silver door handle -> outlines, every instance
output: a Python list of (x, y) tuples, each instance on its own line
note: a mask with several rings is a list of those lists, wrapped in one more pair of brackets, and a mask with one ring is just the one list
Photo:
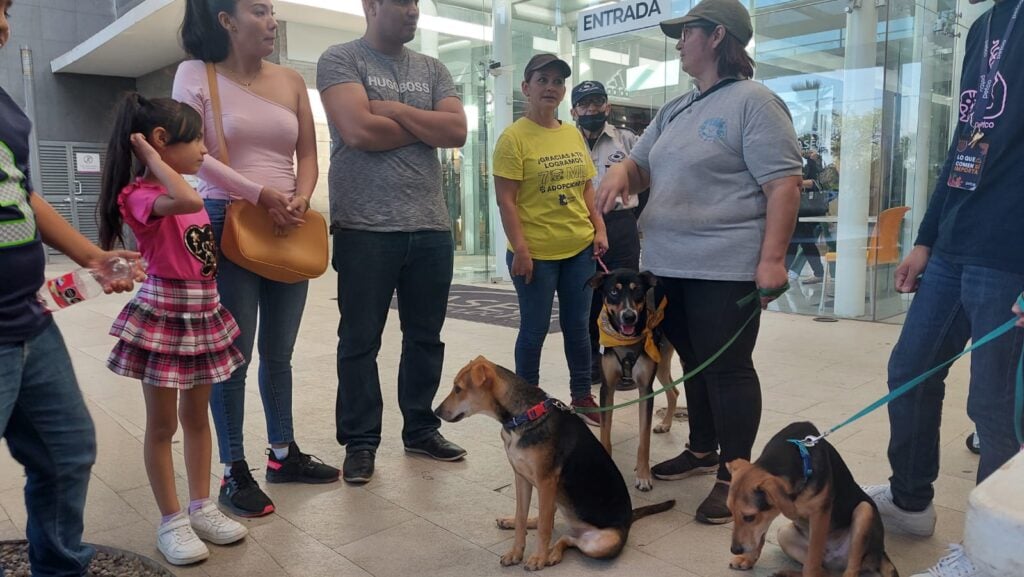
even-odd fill
[(83, 185), (81, 181), (75, 181), (76, 186), (76, 190), (75, 195), (81, 195), (84, 193), (83, 189)]

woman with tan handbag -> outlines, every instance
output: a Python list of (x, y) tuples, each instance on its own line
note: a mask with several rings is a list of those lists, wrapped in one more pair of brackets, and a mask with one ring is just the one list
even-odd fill
[[(296, 71), (263, 60), (274, 51), (277, 23), (267, 0), (188, 0), (180, 37), (184, 48), (194, 59), (180, 64), (174, 79), (173, 97), (194, 107), (203, 116), (205, 141), (209, 153), (198, 175), (202, 182), (198, 188), (213, 224), (216, 239), (220, 247), (228, 206), (232, 201), (261, 206), (275, 223), (279, 235), (304, 224), (318, 174), (313, 118), (304, 81)], [(266, 478), (268, 482), (328, 483), (338, 480), (339, 471), (300, 451), (295, 443), (291, 408), (292, 388), (291, 358), (306, 299), (309, 281), (289, 283), (272, 280), (225, 258), (220, 261), (218, 288), (223, 303), (237, 320), (242, 332), (235, 344), (247, 360), (227, 381), (215, 385), (210, 401), (224, 472), (219, 501), (240, 516), (263, 516), (275, 510), (273, 504), (251, 475), (243, 449), (243, 422), (246, 374), (259, 322), (259, 386), (267, 422), (269, 445)]]

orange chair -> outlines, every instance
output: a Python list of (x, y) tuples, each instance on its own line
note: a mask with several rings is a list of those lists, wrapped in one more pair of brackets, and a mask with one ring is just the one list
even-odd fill
[[(900, 261), (900, 240), (902, 224), (906, 213), (911, 209), (906, 206), (900, 206), (887, 209), (880, 213), (869, 237), (866, 252), (867, 264), (871, 271), (871, 295), (873, 303), (877, 271), (878, 266), (896, 264)], [(819, 306), (819, 315), (823, 314), (826, 293), (829, 282), (831, 264), (837, 261), (837, 252), (828, 252), (825, 256), (826, 265)]]

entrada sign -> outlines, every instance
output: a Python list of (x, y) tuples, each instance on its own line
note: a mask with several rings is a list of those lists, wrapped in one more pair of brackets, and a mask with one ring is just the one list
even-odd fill
[[(663, 12), (658, 0), (628, 0), (612, 5), (607, 5), (579, 12), (577, 23), (577, 41), (585, 41), (621, 33), (633, 31), (655, 26), (667, 17)], [(665, 3), (671, 0), (660, 0)]]

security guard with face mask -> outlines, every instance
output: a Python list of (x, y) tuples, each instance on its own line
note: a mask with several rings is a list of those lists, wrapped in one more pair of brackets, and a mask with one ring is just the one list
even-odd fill
[[(588, 145), (597, 174), (592, 180), (595, 190), (600, 184), (601, 179), (610, 167), (626, 159), (639, 137), (629, 129), (616, 127), (608, 123), (610, 107), (604, 85), (596, 81), (584, 81), (573, 88), (571, 95), (572, 115)], [(640, 241), (637, 223), (639, 212), (639, 196), (632, 196), (628, 204), (618, 203), (614, 210), (604, 215), (610, 250), (603, 256), (603, 261), (609, 270), (620, 268), (639, 269)], [(600, 383), (602, 378), (597, 321), (602, 306), (601, 297), (595, 293), (591, 311), (590, 332), (593, 363), (592, 378), (595, 384)], [(624, 388), (635, 388), (636, 384), (627, 384)]]

